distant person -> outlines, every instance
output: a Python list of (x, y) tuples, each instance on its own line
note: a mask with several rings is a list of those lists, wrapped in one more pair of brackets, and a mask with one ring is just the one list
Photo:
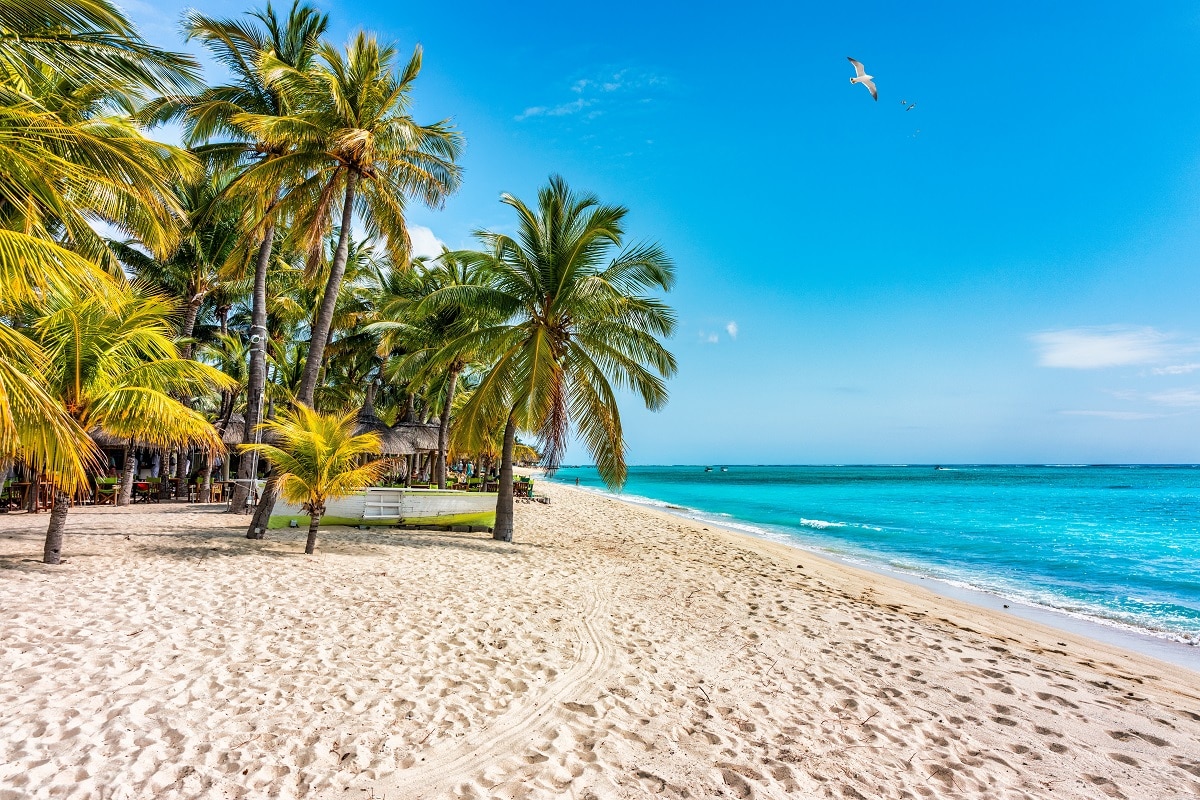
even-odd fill
[(578, 486), (579, 486), (579, 479), (577, 476), (575, 480), (575, 485)]

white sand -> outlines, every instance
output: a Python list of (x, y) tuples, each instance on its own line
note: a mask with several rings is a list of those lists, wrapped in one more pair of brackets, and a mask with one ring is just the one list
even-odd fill
[(47, 516), (0, 515), (0, 798), (610, 798), (665, 797), (856, 798), (1200, 798), (1200, 678), (1196, 673), (954, 601), (789, 549), (545, 483), (554, 505), (518, 505), (516, 545), (495, 544), (485, 535), (324, 529), (316, 557), (302, 556), (304, 531), (273, 531), (264, 543), (240, 538), (246, 519), (182, 505), (72, 510), (62, 567), (37, 564)]

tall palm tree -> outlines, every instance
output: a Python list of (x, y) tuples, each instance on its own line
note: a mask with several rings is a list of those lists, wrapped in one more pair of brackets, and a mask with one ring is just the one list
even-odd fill
[(509, 194), (501, 199), (518, 213), (516, 237), (494, 233), (478, 234), (486, 250), (459, 256), (483, 262), (492, 275), (488, 286), (452, 286), (434, 293), (427, 302), (485, 309), (504, 320), (460, 336), (445, 347), (441, 359), (463, 352), (485, 352), (491, 365), (460, 413), (459, 425), (467, 442), (483, 443), (498, 423), (505, 425), (494, 538), (511, 542), (513, 529), (512, 460), (517, 429), (537, 434), (544, 465), (553, 470), (559, 464), (574, 426), (607, 484), (620, 487), (627, 476), (617, 390), (632, 389), (652, 411), (661, 408), (668, 398), (664, 380), (675, 372), (676, 362), (658, 339), (672, 334), (677, 323), (670, 307), (643, 292), (670, 289), (674, 279), (671, 261), (657, 244), (624, 245), (625, 207), (601, 204), (593, 194), (575, 195), (560, 176), (552, 176), (533, 209)]
[[(193, 11), (185, 15), (184, 26), (189, 39), (199, 39), (232, 76), (231, 83), (209, 87), (194, 95), (176, 97), (152, 110), (155, 120), (183, 115), (187, 143), (218, 167), (236, 173), (229, 191), (248, 200), (248, 225), (257, 244), (252, 301), (250, 374), (247, 388), (246, 443), (253, 442), (254, 430), (262, 418), (267, 366), (267, 277), (280, 219), (279, 197), (288, 180), (303, 175), (303, 169), (292, 168), (297, 142), (295, 136), (276, 135), (267, 141), (244, 123), (246, 119), (287, 119), (295, 110), (287, 97), (271, 84), (263, 70), (264, 61), (302, 71), (307, 70), (328, 25), (328, 16), (296, 0), (286, 18), (281, 20), (269, 3), (263, 11), (248, 12), (249, 21), (210, 18)], [(248, 493), (250, 459), (242, 459), (230, 510), (243, 511)]]
[(379, 459), (363, 462), (364, 457), (380, 453), (380, 439), (376, 433), (354, 434), (356, 411), (343, 415), (323, 415), (303, 404), (297, 404), (294, 410), (285, 411), (279, 419), (265, 422), (262, 428), (278, 437), (279, 445), (255, 444), (243, 447), (244, 452), (258, 452), (271, 462), (276, 472), (281, 493), (285, 500), (299, 505), (311, 516), (305, 553), (314, 554), (319, 526), (328, 500), (353, 494), (381, 478), (392, 465), (389, 459)]
[(483, 309), (463, 307), (446, 302), (422, 303), (441, 290), (457, 286), (480, 286), (486, 284), (489, 274), (484, 263), (444, 249), (435, 260), (415, 259), (413, 271), (405, 273), (390, 273), (379, 287), (377, 321), (365, 329), (381, 333), (380, 351), (396, 353), (387, 370), (390, 379), (417, 384), (434, 382), (440, 402), (438, 454), (434, 472), (439, 488), (445, 489), (450, 422), (460, 375), (468, 365), (473, 354), (460, 350), (450, 353), (446, 362), (437, 358), (448, 344), (488, 323)]
[[(446, 121), (420, 126), (410, 115), (412, 89), (421, 67), (421, 50), (418, 46), (404, 68), (397, 73), (397, 50), (389, 46), (381, 47), (374, 37), (360, 31), (343, 51), (324, 43), (310, 69), (305, 69), (267, 58), (271, 86), (289, 99), (296, 112), (289, 117), (263, 116), (243, 118), (243, 124), (265, 143), (280, 145), (307, 137), (285, 168), (308, 176), (281, 203), (304, 236), (311, 262), (315, 264), (325, 235), (336, 224), (338, 242), (313, 327), (305, 370), (296, 396), (300, 402), (311, 405), (347, 262), (356, 206), (361, 209), (368, 234), (385, 236), (394, 265), (407, 264), (408, 238), (404, 222), (405, 198), (415, 195), (431, 207), (440, 205), (458, 186), (461, 172), (455, 162), (461, 150), (461, 137)], [(279, 170), (274, 164), (246, 174), (247, 181), (271, 184)]]
[[(233, 383), (216, 369), (192, 360), (178, 357), (170, 318), (176, 309), (170, 300), (142, 293), (136, 286), (114, 286), (105, 297), (59, 294), (43, 299), (30, 321), (30, 329), (44, 348), (47, 359), (46, 383), (72, 419), (85, 431), (97, 427), (116, 437), (134, 439), (147, 445), (162, 447), (196, 444), (219, 451), (223, 448), (218, 435), (206, 419), (174, 398), (227, 387)], [(68, 508), (69, 493), (58, 483), (44, 550), (44, 563), (59, 563)]]

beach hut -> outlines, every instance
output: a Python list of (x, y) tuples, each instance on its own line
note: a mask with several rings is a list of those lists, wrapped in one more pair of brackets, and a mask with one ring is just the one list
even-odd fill
[(409, 421), (402, 421), (388, 428), (386, 433), (382, 434), (384, 452), (390, 455), (404, 456), (407, 467), (406, 485), (411, 484), (413, 477), (422, 475), (428, 470), (437, 454), (439, 425)]

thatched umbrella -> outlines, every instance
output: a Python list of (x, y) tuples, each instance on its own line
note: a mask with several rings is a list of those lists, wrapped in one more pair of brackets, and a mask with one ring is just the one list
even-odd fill
[(385, 452), (398, 455), (407, 455), (438, 451), (439, 425), (413, 422), (399, 422), (388, 429), (384, 437), (385, 441)]
[(376, 415), (373, 405), (373, 400), (376, 386), (372, 383), (367, 389), (366, 398), (363, 406), (356, 417), (355, 436), (367, 433), (375, 433), (379, 436), (384, 447), (381, 452), (386, 455), (400, 455), (404, 453), (393, 453), (386, 449), (387, 437), (390, 430), (386, 423)]
[(226, 447), (235, 452), (236, 447), (244, 442), (244, 437), (246, 424), (244, 414), (236, 412), (231, 414), (228, 420), (218, 420), (214, 425), (220, 433), (222, 440)]

